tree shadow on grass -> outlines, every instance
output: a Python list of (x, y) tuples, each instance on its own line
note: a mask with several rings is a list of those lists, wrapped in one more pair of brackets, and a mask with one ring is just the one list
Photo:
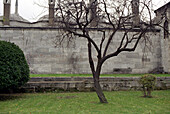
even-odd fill
[(0, 101), (4, 101), (13, 100), (17, 99), (24, 98), (24, 95), (22, 94), (0, 94)]
[(150, 97), (146, 96), (139, 96), (142, 98), (149, 99), (160, 98), (157, 96), (148, 96)]
[(110, 103), (102, 103), (98, 101), (92, 101), (88, 103), (99, 105), (104, 105), (102, 104), (106, 105)]

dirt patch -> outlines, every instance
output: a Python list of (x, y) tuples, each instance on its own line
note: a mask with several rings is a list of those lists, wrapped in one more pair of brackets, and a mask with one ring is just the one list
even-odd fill
[(89, 103), (95, 104), (99, 104), (99, 102), (92, 101)]
[(78, 98), (75, 96), (66, 96), (62, 97), (64, 96), (60, 96), (56, 98), (61, 99), (67, 99)]

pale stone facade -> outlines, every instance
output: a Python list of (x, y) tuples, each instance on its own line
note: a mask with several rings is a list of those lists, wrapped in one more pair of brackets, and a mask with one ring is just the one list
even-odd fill
[[(164, 68), (164, 69), (166, 72), (170, 72), (170, 38), (169, 34), (167, 35), (165, 35), (165, 30), (161, 29), (160, 33), (161, 45), (160, 43), (161, 47), (161, 49), (162, 55), (161, 53), (162, 57), (162, 64)], [(170, 30), (170, 1), (169, 3), (161, 7), (155, 11), (156, 15), (156, 19), (157, 21), (161, 20), (162, 15), (164, 15), (166, 18), (165, 17), (162, 23), (162, 26), (165, 27), (165, 23), (167, 27), (166, 27), (169, 32)]]
[[(4, 25), (2, 15), (0, 18), (0, 40), (4, 40), (12, 42), (16, 44), (23, 50), (28, 62), (30, 67), (31, 73), (49, 73), (47, 74), (56, 73), (91, 73), (88, 61), (87, 44), (86, 40), (81, 38), (74, 38), (68, 45), (67, 39), (60, 45), (56, 45), (61, 39), (59, 30), (57, 26), (50, 27), (48, 20), (48, 16), (45, 16), (38, 21), (33, 23), (31, 23), (19, 16), (19, 14), (15, 12), (11, 17), (8, 25)], [(102, 69), (102, 73), (137, 73), (160, 72), (165, 72), (170, 73), (170, 38), (164, 39), (163, 29), (158, 28), (156, 32), (152, 33), (153, 32), (148, 32), (150, 38), (151, 44), (150, 49), (144, 50), (144, 45), (142, 39), (135, 52), (124, 52), (117, 56), (105, 62)], [(119, 37), (123, 35), (120, 31), (116, 33), (115, 38), (113, 44), (109, 49), (109, 52), (116, 48), (116, 45), (120, 42)], [(101, 34), (94, 29), (90, 32), (95, 40), (96, 42), (101, 41), (98, 38)], [(167, 12), (168, 18), (170, 17), (169, 12), (170, 7)], [(135, 33), (134, 29), (129, 35)], [(94, 60), (97, 61), (97, 60), (94, 55)], [(52, 20), (49, 22), (53, 24)], [(109, 29), (107, 33), (109, 35)]]

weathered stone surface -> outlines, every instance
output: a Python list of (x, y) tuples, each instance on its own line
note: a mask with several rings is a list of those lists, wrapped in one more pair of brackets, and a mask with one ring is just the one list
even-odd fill
[[(76, 37), (74, 38), (68, 44), (68, 40), (66, 37), (61, 44), (59, 42), (63, 39), (60, 35), (60, 31), (56, 28), (42, 27), (41, 23), (34, 24), (20, 27), (20, 25), (17, 26), (7, 27), (0, 26), (0, 40), (4, 40), (8, 41), (13, 42), (19, 46), (23, 50), (29, 64), (32, 73), (51, 73), (49, 74), (60, 73), (64, 74), (67, 73), (91, 73), (89, 64), (88, 59), (88, 55), (87, 42), (85, 39)], [(169, 53), (170, 48), (169, 44), (170, 40), (168, 39), (162, 39), (163, 37), (161, 32), (157, 32), (153, 33), (152, 32), (148, 33), (150, 37), (149, 40), (152, 45), (148, 47), (144, 51), (145, 45), (144, 41), (140, 41), (140, 43), (137, 47), (135, 52), (124, 52), (113, 58), (108, 60), (103, 64), (101, 73), (109, 74), (114, 73), (116, 69), (122, 72), (116, 72), (119, 73), (147, 73), (156, 69), (163, 67), (164, 72), (170, 72), (170, 51)], [(115, 34), (114, 39), (111, 43), (111, 48), (110, 46), (108, 50), (108, 54), (115, 51), (119, 45), (120, 41), (120, 37), (123, 35), (121, 31), (119, 31)], [(97, 44), (100, 42), (101, 33), (95, 30), (89, 31), (89, 32)], [(93, 48), (93, 58), (95, 66), (97, 62), (96, 53)], [(128, 34), (132, 36), (135, 32), (134, 31)], [(109, 29), (106, 33), (106, 35), (110, 35)], [(103, 46), (107, 45), (104, 41)], [(15, 22), (11, 22), (11, 24)], [(48, 25), (48, 21), (46, 24)]]

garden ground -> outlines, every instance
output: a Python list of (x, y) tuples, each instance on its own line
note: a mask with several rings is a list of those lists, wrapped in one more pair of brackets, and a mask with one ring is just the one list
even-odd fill
[(142, 93), (139, 91), (120, 91), (104, 92), (107, 98), (109, 103), (107, 104), (103, 104), (99, 103), (98, 99), (95, 92), (85, 92), (65, 93), (46, 93), (24, 94), (2, 95), (0, 95), (0, 113), (33, 113), (47, 113), (70, 114), (90, 114), (94, 113), (99, 114), (118, 114), (122, 113), (131, 114), (169, 114), (170, 112), (170, 90), (165, 90), (167, 91), (153, 91), (153, 98), (145, 98), (141, 97)]

